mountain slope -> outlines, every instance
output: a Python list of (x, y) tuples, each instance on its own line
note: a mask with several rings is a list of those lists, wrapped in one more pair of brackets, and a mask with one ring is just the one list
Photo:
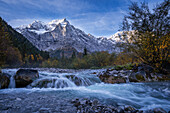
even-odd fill
[(35, 46), (40, 50), (47, 51), (55, 50), (56, 49), (60, 49), (67, 46), (68, 47), (69, 46), (76, 49), (76, 51), (81, 52), (81, 54), (84, 50), (84, 48), (86, 48), (88, 52), (103, 51), (113, 52), (117, 52), (121, 51), (116, 46), (116, 44), (111, 41), (110, 41), (103, 39), (97, 38), (91, 35), (88, 35), (84, 32), (79, 29), (76, 28), (72, 25), (64, 18), (65, 19), (58, 20), (54, 20), (46, 24), (40, 21), (35, 21), (27, 26), (22, 26), (15, 29), (22, 34)]
[[(1, 33), (4, 32), (7, 34), (6, 40), (10, 40), (10, 45), (11, 45), (17, 48), (20, 52), (23, 57), (26, 55), (24, 54), (31, 55), (29, 54), (36, 55), (40, 54), (42, 57), (47, 58), (48, 58), (48, 53), (42, 52), (44, 51), (40, 51), (34, 46), (33, 45), (33, 44), (28, 41), (24, 36), (16, 31), (3, 20), (2, 19), (0, 16), (1, 29)], [(0, 37), (0, 38), (4, 38), (2, 37)]]

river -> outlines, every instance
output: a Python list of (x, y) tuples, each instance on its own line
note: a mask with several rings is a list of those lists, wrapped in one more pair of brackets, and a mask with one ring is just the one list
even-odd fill
[[(0, 92), (1, 97), (2, 95), (6, 97), (7, 98), (12, 95), (14, 96), (16, 95), (25, 94), (23, 95), (37, 94), (44, 95), (48, 97), (53, 96), (59, 97), (61, 99), (67, 99), (69, 100), (75, 98), (83, 98), (98, 99), (101, 103), (111, 105), (117, 106), (118, 105), (130, 105), (136, 108), (136, 109), (145, 110), (160, 107), (167, 111), (170, 111), (170, 83), (168, 82), (160, 82), (138, 83), (133, 83), (111, 84), (106, 84), (101, 82), (96, 73), (103, 71), (104, 70), (85, 70), (61, 73), (56, 73), (48, 71), (42, 71), (44, 70), (39, 71), (39, 79), (36, 80), (30, 85), (26, 88), (15, 88), (15, 81), (12, 76), (16, 73), (17, 69), (4, 69), (1, 71), (11, 75), (9, 88), (7, 89), (1, 89)], [(3, 102), (5, 101), (0, 101), (0, 103)], [(29, 98), (28, 95), (27, 98)]]

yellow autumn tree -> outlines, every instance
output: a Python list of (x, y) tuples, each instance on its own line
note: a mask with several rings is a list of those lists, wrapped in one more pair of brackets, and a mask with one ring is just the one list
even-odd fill
[[(140, 58), (141, 61), (154, 67), (158, 69), (163, 72), (166, 67), (167, 69), (167, 65), (170, 64), (169, 56), (170, 46), (169, 48), (170, 40), (170, 33), (169, 28), (170, 30), (169, 19), (170, 17), (169, 12), (170, 8), (170, 4), (169, 0), (163, 0), (165, 1), (159, 4), (151, 11), (150, 10), (147, 3), (141, 3), (141, 5), (138, 5), (138, 3), (134, 2), (129, 6), (129, 10), (128, 15), (125, 16), (121, 27), (124, 32), (130, 36), (128, 37), (125, 34), (126, 39), (128, 38), (130, 39), (127, 39), (131, 41), (127, 42), (129, 45), (128, 47), (130, 48), (132, 52), (134, 52), (136, 56)], [(133, 30), (133, 33), (128, 32)]]

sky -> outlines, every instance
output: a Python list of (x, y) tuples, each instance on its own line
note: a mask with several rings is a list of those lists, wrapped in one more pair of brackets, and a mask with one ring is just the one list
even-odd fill
[(60, 19), (65, 18), (73, 25), (77, 28), (78, 28), (84, 31), (88, 34), (89, 33), (97, 37), (100, 36), (110, 36), (117, 32), (124, 16), (128, 11), (128, 6), (129, 6), (131, 2), (139, 2), (139, 3), (143, 1), (147, 2), (151, 9), (152, 8), (157, 4), (163, 1), (164, 0), (0, 0), (0, 16), (6, 21), (14, 28), (19, 26), (22, 25), (27, 25), (31, 23), (35, 20), (39, 20), (45, 22), (49, 22), (55, 19)]

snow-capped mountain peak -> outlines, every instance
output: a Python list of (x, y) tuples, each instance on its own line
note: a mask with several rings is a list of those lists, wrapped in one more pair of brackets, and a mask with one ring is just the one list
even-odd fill
[(69, 21), (66, 20), (66, 18), (62, 19), (60, 19), (52, 20), (52, 21), (48, 23), (48, 25), (53, 26), (53, 27), (59, 24), (61, 24), (62, 27), (66, 27), (65, 26), (70, 24)]
[(34, 21), (32, 22), (34, 23), (29, 24), (27, 27), (31, 29), (43, 29), (45, 27), (45, 23), (41, 22), (43, 21), (36, 20)]
[(16, 28), (16, 30), (22, 34), (35, 46), (40, 50), (47, 51), (55, 50), (66, 46), (69, 46), (76, 49), (78, 53), (79, 52), (83, 52), (84, 50), (84, 48), (86, 48), (88, 52), (103, 51), (108, 51), (109, 53), (114, 52), (118, 52), (121, 50), (120, 49), (116, 47), (116, 44), (115, 39), (111, 38), (109, 39), (104, 37), (100, 38), (97, 38), (90, 34), (87, 34), (83, 31), (77, 28), (76, 28), (72, 25), (69, 22), (66, 18), (62, 19), (59, 19), (53, 20), (50, 22), (46, 24), (40, 21), (35, 21), (27, 26), (26, 27), (24, 26)]

